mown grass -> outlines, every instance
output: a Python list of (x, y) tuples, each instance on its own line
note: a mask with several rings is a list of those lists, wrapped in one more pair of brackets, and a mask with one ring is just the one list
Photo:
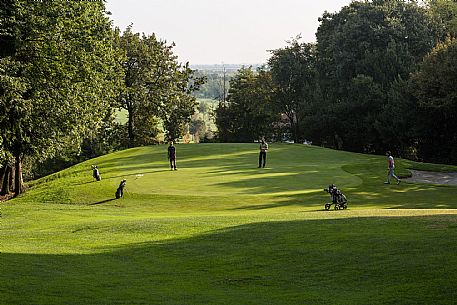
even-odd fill
[[(257, 169), (257, 144), (200, 144), (178, 146), (178, 171), (169, 171), (166, 157), (166, 145), (131, 149), (86, 162), (33, 183), (33, 188), (20, 198), (1, 204), (0, 233), (0, 304), (454, 304), (457, 273), (457, 239), (456, 187), (418, 184), (384, 185), (386, 162), (385, 157), (346, 153), (309, 146), (272, 144), (266, 169)], [(349, 199), (349, 209), (344, 211), (322, 211), (329, 195), (321, 190), (331, 182), (341, 187)], [(418, 168), (424, 165), (397, 159), (397, 173), (408, 175), (407, 168)], [(128, 179), (125, 198), (113, 201), (115, 189), (122, 178)], [(93, 182), (90, 164), (98, 164), (103, 181)]]

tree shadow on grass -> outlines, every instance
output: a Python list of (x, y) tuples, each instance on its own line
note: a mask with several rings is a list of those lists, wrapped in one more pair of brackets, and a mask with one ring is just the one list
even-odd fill
[(285, 167), (279, 167), (267, 169), (258, 169), (246, 171), (240, 170), (237, 171), (225, 165), (224, 169), (231, 175), (237, 175), (240, 177), (231, 181), (216, 180), (214, 184), (217, 188), (237, 189), (241, 190), (243, 194), (260, 195), (269, 195), (282, 197), (281, 193), (295, 193), (299, 194), (303, 193), (316, 192), (316, 190), (322, 190), (332, 183), (339, 185), (346, 185), (353, 186), (361, 183), (355, 176), (344, 172), (339, 168), (318, 169), (313, 166), (298, 166), (293, 168)]
[(414, 209), (432, 209), (457, 208), (457, 202), (452, 200), (457, 194), (457, 188), (442, 186), (434, 186), (419, 184), (401, 183), (401, 185), (384, 185), (380, 183), (374, 191), (373, 187), (366, 191), (361, 188), (349, 188), (347, 194), (349, 201), (358, 206), (376, 206), (389, 208)]
[[(324, 210), (324, 200), (329, 196), (321, 196), (320, 191), (316, 190), (307, 190), (306, 193), (290, 195), (274, 195), (272, 199), (267, 200), (266, 199), (267, 203), (258, 203), (247, 205), (245, 205), (229, 209), (234, 211), (247, 210), (253, 210), (251, 211), (290, 207), (295, 206), (305, 208), (308, 210), (312, 207), (314, 211)], [(326, 202), (330, 201), (327, 198)], [(322, 209), (320, 208), (322, 205)]]
[[(340, 188), (348, 199), (348, 209), (357, 208), (375, 208), (398, 209), (457, 209), (457, 201), (451, 200), (457, 196), (457, 188), (446, 186), (434, 186), (403, 183), (399, 186), (393, 185), (385, 185), (381, 183), (376, 189), (365, 190), (359, 187)], [(272, 194), (270, 199), (266, 200), (266, 203), (259, 203), (244, 205), (230, 210), (262, 210), (297, 206), (305, 209), (324, 210), (325, 203), (331, 202), (330, 195), (322, 190), (305, 190), (296, 194)]]
[[(4, 304), (223, 304), (364, 304), (368, 300), (373, 304), (386, 304), (396, 300), (408, 300), (408, 304), (434, 304), (439, 299), (441, 304), (452, 304), (457, 296), (455, 288), (457, 281), (457, 245), (455, 237), (457, 215), (415, 217), (378, 217), (255, 223), (216, 230), (199, 236), (183, 239), (127, 245), (116, 248), (108, 248), (93, 254), (40, 254), (0, 253), (2, 265), (0, 295)], [(75, 238), (90, 239), (90, 226), (72, 231)], [(344, 289), (335, 289), (335, 283), (344, 283)]]

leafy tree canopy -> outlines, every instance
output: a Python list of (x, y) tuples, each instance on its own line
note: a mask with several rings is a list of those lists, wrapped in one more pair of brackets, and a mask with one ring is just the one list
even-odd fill
[(393, 83), (400, 79), (408, 79), (411, 72), (415, 70), (418, 64), (444, 34), (439, 25), (430, 15), (425, 8), (412, 1), (386, 1), (381, 0), (369, 2), (354, 1), (337, 13), (325, 13), (320, 20), (321, 24), (317, 33), (317, 42), (319, 82), (323, 96), (323, 107), (339, 114), (333, 115), (334, 121), (328, 125), (335, 126), (336, 134), (343, 139), (345, 149), (360, 151), (382, 151), (388, 143), (382, 143), (382, 126), (376, 123), (388, 100), (388, 94)]
[(192, 92), (198, 89), (203, 79), (194, 77), (194, 72), (186, 65), (180, 64), (172, 51), (174, 44), (169, 45), (164, 41), (157, 39), (154, 34), (149, 35), (133, 33), (130, 25), (117, 40), (117, 45), (124, 53), (122, 64), (125, 74), (124, 89), (119, 97), (119, 105), (128, 111), (128, 137), (130, 146), (149, 144), (154, 141), (157, 131), (158, 119), (162, 120), (166, 133), (170, 139), (179, 138), (185, 125), (194, 111), (196, 104), (195, 98), (191, 96)]
[(0, 7), (0, 14), (3, 26), (0, 35), (1, 51), (0, 72), (0, 83), (1, 117), (9, 122), (0, 125), (4, 149), (12, 153), (16, 162), (16, 194), (21, 193), (22, 161), (24, 156), (38, 156), (42, 158), (53, 156), (64, 146), (74, 144), (75, 148), (79, 146), (83, 134), (98, 129), (102, 117), (106, 116), (117, 90), (120, 70), (116, 51), (113, 46), (111, 24), (105, 13), (104, 3), (100, 1), (5, 1)]
[(289, 132), (295, 142), (301, 142), (305, 133), (304, 118), (309, 112), (310, 105), (313, 103), (316, 86), (315, 77), (316, 49), (314, 44), (302, 43), (299, 41), (300, 37), (297, 37), (289, 42), (287, 46), (273, 51), (268, 63), (271, 70), (272, 79), (276, 87), (274, 101), (276, 110), (288, 117)]
[(219, 136), (222, 141), (235, 142), (251, 142), (258, 139), (263, 136), (270, 137), (274, 134), (274, 122), (278, 120), (278, 116), (274, 110), (272, 100), (274, 89), (270, 72), (264, 69), (260, 69), (256, 72), (249, 67), (243, 67), (231, 80), (229, 93), (227, 102), (221, 102), (216, 110), (216, 125), (218, 126)]

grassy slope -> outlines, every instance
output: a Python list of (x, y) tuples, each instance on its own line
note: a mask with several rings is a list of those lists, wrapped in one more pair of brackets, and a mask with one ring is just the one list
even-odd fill
[[(457, 188), (403, 183), (399, 186), (384, 186), (386, 157), (359, 155), (306, 146), (272, 144), (267, 169), (257, 169), (257, 144), (178, 145), (178, 172), (168, 171), (165, 146), (138, 148), (120, 152), (84, 163), (36, 182), (34, 188), (19, 199), (2, 204), (0, 223), (0, 304), (348, 304), (454, 304), (457, 273), (457, 218), (455, 213)], [(349, 210), (323, 212), (323, 204), (329, 197), (322, 191), (331, 182), (341, 187), (349, 199)], [(127, 192), (124, 199), (112, 200), (117, 185), (122, 178), (127, 178)], [(103, 178), (101, 182), (92, 182), (90, 166), (97, 162)], [(397, 159), (399, 174), (407, 174), (406, 167), (424, 166)]]

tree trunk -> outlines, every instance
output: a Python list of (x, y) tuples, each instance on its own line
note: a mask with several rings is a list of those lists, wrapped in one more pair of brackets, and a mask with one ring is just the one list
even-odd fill
[(129, 142), (128, 144), (129, 148), (135, 147), (134, 146), (134, 141), (133, 124), (133, 116), (129, 114), (128, 127), (128, 134)]
[(134, 146), (134, 115), (133, 106), (132, 108), (129, 104), (128, 109), (128, 134), (129, 142), (128, 144), (129, 148), (135, 147)]
[(294, 119), (291, 122), (291, 130), (292, 136), (294, 143), (298, 143), (298, 127)]
[(23, 181), (22, 170), (22, 158), (20, 154), (18, 154), (15, 158), (15, 168), (14, 183), (14, 187), (15, 197), (23, 193), (25, 189)]
[(3, 185), (3, 181), (5, 180), (3, 180), (5, 173), (6, 169), (6, 165), (2, 165), (4, 166), (0, 168), (0, 193), (3, 188), (2, 185)]
[(287, 112), (285, 113), (289, 121), (290, 125), (290, 132), (294, 143), (298, 143), (298, 124), (296, 115), (294, 111), (293, 110), (289, 112)]
[(4, 196), (8, 194), (9, 193), (10, 183), (11, 167), (7, 165), (5, 165), (4, 170), (3, 178), (0, 195)]
[(14, 168), (12, 166), (10, 170), (9, 183), (9, 188), (8, 193), (13, 193), (14, 191), (15, 172)]
[(294, 143), (299, 143), (299, 137), (298, 122), (295, 122), (294, 131)]

